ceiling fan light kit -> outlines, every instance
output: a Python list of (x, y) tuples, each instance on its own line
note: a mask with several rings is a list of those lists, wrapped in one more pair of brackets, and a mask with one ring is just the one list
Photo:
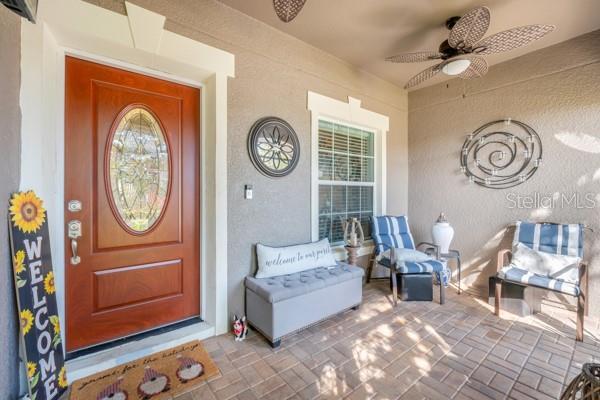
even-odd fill
[(398, 63), (407, 63), (438, 60), (442, 61), (422, 71), (407, 82), (404, 88), (408, 89), (420, 84), (441, 72), (447, 75), (467, 79), (477, 78), (486, 74), (489, 68), (487, 62), (482, 56), (497, 53), (508, 51), (521, 47), (541, 38), (555, 29), (554, 25), (531, 25), (514, 28), (483, 38), (489, 27), (491, 16), (488, 7), (478, 7), (468, 12), (461, 17), (452, 17), (446, 20), (445, 26), (450, 30), (448, 39), (441, 43), (437, 52), (433, 51), (406, 53), (388, 57), (386, 61)]
[(452, 76), (460, 75), (468, 69), (471, 65), (471, 61), (467, 59), (456, 59), (445, 63), (442, 67), (442, 72), (447, 75)]

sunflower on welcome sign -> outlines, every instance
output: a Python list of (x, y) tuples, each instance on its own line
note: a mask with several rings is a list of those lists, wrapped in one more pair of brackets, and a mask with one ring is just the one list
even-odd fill
[(23, 335), (26, 335), (30, 330), (33, 324), (33, 314), (29, 309), (25, 309), (20, 312), (20, 322)]
[(61, 342), (59, 317), (56, 315), (53, 315), (49, 316), (50, 323), (51, 323), (53, 327), (54, 335), (52, 342), (53, 345), (56, 350), (57, 347)]
[(27, 365), (27, 375), (30, 380), (32, 379), (36, 372), (37, 367), (35, 362), (28, 362)]
[(14, 193), (10, 202), (10, 206), (9, 210), (12, 222), (22, 233), (34, 233), (40, 228), (45, 221), (46, 215), (43, 206), (43, 201), (35, 195), (34, 191), (24, 192)]
[(19, 274), (25, 270), (24, 259), (25, 261), (25, 254), (24, 250), (19, 250), (13, 258), (13, 260), (14, 270), (15, 274)]
[(37, 372), (37, 366), (35, 362), (28, 362), (27, 365), (27, 376), (29, 383), (30, 387), (33, 388), (36, 386), (39, 380), (39, 372)]
[(55, 289), (54, 276), (53, 271), (49, 271), (44, 280), (44, 288), (47, 294), (51, 294), (55, 293)]
[(49, 318), (50, 321), (53, 327), (54, 334), (59, 334), (60, 332), (60, 326), (59, 319), (57, 315), (51, 315)]
[(18, 250), (13, 258), (13, 264), (17, 287), (20, 288), (26, 285), (26, 279), (21, 278), (20, 274), (25, 270), (25, 266), (24, 262), (25, 258), (25, 254), (24, 250)]
[(63, 366), (60, 371), (58, 377), (58, 384), (61, 388), (65, 388), (69, 385), (68, 384), (66, 373), (66, 370), (64, 366)]

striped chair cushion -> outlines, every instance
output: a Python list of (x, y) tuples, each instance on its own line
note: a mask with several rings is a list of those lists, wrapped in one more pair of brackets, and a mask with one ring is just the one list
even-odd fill
[[(431, 260), (419, 262), (399, 262), (397, 266), (397, 272), (404, 274), (415, 273), (427, 273), (440, 272), (445, 270), (445, 262), (432, 259)], [(390, 269), (391, 265), (389, 258), (383, 257), (378, 263)]]
[(534, 250), (553, 254), (583, 257), (583, 225), (579, 224), (564, 224), (536, 223), (517, 221), (513, 244), (514, 249), (519, 242)]
[(413, 238), (411, 234), (406, 216), (382, 216), (378, 217), (372, 217), (371, 222), (371, 233), (375, 246), (376, 256), (391, 248), (402, 248), (415, 249), (415, 246)]
[(574, 284), (540, 275), (530, 273), (511, 264), (501, 269), (498, 273), (498, 277), (505, 280), (553, 290), (574, 296), (579, 296), (580, 292), (580, 287)]

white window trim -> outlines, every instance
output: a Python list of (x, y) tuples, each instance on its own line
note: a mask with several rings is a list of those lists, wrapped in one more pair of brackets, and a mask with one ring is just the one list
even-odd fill
[[(313, 241), (318, 240), (319, 236), (318, 227), (318, 186), (319, 182), (318, 175), (318, 144), (319, 120), (324, 120), (374, 132), (375, 136), (375, 179), (374, 202), (374, 215), (386, 214), (386, 137), (389, 130), (389, 117), (361, 108), (361, 100), (348, 96), (348, 102), (340, 101), (308, 90), (307, 108), (311, 113), (311, 235)], [(346, 258), (346, 253), (342, 245), (333, 248), (335, 257), (339, 260)], [(365, 245), (359, 250), (359, 255), (366, 255), (372, 253), (373, 245)]]

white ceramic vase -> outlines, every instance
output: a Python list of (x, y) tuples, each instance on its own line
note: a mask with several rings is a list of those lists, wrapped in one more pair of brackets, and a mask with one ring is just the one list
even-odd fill
[(440, 253), (448, 253), (450, 245), (452, 241), (454, 234), (454, 230), (453, 228), (446, 219), (443, 213), (442, 213), (432, 228), (432, 237), (434, 244), (440, 246)]

